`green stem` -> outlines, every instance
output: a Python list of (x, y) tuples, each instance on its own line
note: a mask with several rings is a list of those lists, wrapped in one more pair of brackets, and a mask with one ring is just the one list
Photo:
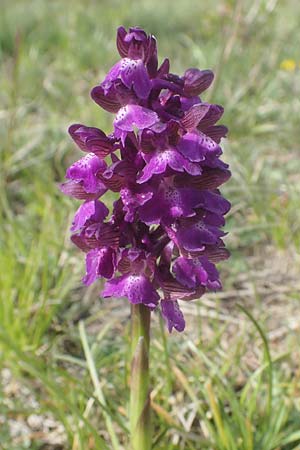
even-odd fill
[(172, 371), (171, 367), (169, 354), (168, 343), (166, 338), (165, 327), (164, 321), (161, 315), (159, 317), (161, 335), (162, 337), (162, 341), (164, 350), (165, 366), (167, 371), (166, 376), (166, 382), (167, 380), (166, 387), (166, 394), (167, 398), (169, 398), (172, 392), (173, 386), (172, 375)]
[(130, 441), (131, 445), (130, 450), (151, 450), (152, 431), (151, 426), (151, 413), (150, 402), (149, 379), (149, 355), (150, 333), (150, 309), (141, 304), (131, 306), (131, 324), (132, 328), (131, 343), (131, 354), (132, 358), (131, 369), (130, 396)]

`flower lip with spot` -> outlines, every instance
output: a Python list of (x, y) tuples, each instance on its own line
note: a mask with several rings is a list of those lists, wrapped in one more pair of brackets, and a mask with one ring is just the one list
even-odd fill
[(188, 227), (180, 227), (176, 234), (177, 241), (179, 246), (184, 248), (188, 252), (202, 252), (207, 244), (211, 245), (215, 245), (219, 242), (219, 238), (223, 236), (224, 232), (220, 231), (219, 228), (210, 225), (206, 225), (204, 221), (199, 221), (195, 223)]
[(132, 88), (135, 93), (139, 99), (146, 99), (149, 95), (151, 88), (151, 82), (143, 61), (140, 59), (136, 59), (124, 58), (115, 64), (109, 72), (104, 81), (100, 85), (103, 89), (105, 94), (109, 93), (110, 90), (114, 83), (119, 80), (129, 89)]
[(154, 309), (157, 305), (159, 300), (159, 296), (152, 284), (149, 280), (145, 275), (127, 274), (110, 280), (106, 282), (105, 287), (102, 293), (102, 297), (109, 297), (113, 296), (118, 297), (127, 297), (129, 301), (133, 304), (138, 304), (142, 303), (149, 307), (150, 309)]
[(115, 127), (120, 130), (129, 132), (134, 130), (134, 125), (139, 129), (144, 130), (142, 129), (148, 128), (158, 122), (158, 117), (156, 113), (147, 108), (136, 105), (127, 105), (119, 110), (114, 121)]
[(189, 188), (175, 188), (172, 186), (162, 186), (153, 196), (151, 199), (139, 208), (139, 219), (148, 225), (159, 224), (161, 223), (168, 224), (181, 217), (192, 217), (196, 214), (195, 210), (200, 204), (202, 199), (197, 190)]
[(167, 176), (175, 172), (186, 172), (191, 175), (201, 175), (201, 167), (191, 162), (179, 153), (176, 148), (170, 147), (163, 151), (157, 151), (149, 155), (145, 155), (145, 159), (149, 157), (149, 161), (146, 165), (141, 174), (136, 181), (139, 183), (144, 183), (151, 179), (155, 175), (166, 174)]
[(196, 132), (189, 132), (182, 136), (179, 142), (177, 147), (181, 154), (187, 158), (192, 162), (197, 162), (204, 161), (207, 153), (209, 153), (215, 156), (220, 156), (222, 153), (222, 151), (218, 144), (203, 133), (198, 131)]
[(171, 334), (173, 328), (180, 332), (184, 331), (185, 326), (185, 322), (184, 317), (180, 309), (177, 301), (175, 300), (176, 301), (161, 300), (161, 304), (162, 314), (167, 324), (168, 329)]
[(150, 186), (146, 186), (135, 185), (131, 186), (127, 186), (123, 187), (120, 191), (120, 195), (124, 206), (123, 208), (125, 213), (124, 220), (129, 222), (133, 222), (135, 218), (135, 214), (138, 208), (148, 202), (152, 198), (154, 194), (154, 189)]
[(156, 113), (147, 108), (137, 105), (127, 105), (119, 110), (114, 121), (115, 136), (121, 139), (123, 145), (124, 145), (128, 132), (134, 132), (136, 129), (141, 130), (148, 128), (158, 122), (158, 117)]
[(66, 173), (66, 178), (79, 182), (82, 182), (82, 184), (87, 193), (93, 193), (98, 191), (99, 187), (99, 181), (97, 177), (98, 173), (106, 169), (106, 163), (98, 158), (97, 156), (92, 153), (87, 153), (84, 157), (77, 161), (69, 167)]

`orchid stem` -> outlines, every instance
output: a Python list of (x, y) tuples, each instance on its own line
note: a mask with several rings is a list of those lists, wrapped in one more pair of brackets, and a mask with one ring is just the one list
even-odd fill
[(151, 412), (150, 401), (149, 378), (149, 355), (150, 333), (150, 310), (142, 304), (131, 305), (131, 355), (132, 359), (131, 366), (130, 397), (130, 450), (151, 450), (152, 431), (151, 426)]
[(165, 326), (164, 321), (162, 316), (160, 314), (159, 318), (161, 335), (162, 339), (163, 347), (164, 351), (165, 365), (167, 371), (166, 378), (166, 394), (168, 399), (170, 395), (171, 395), (173, 387), (172, 375), (172, 371), (170, 361), (169, 353), (168, 344), (165, 331)]

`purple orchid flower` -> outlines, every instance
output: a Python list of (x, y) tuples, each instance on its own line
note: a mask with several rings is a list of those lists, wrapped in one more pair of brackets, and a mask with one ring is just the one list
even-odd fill
[[(151, 310), (160, 309), (169, 330), (183, 331), (186, 324), (178, 302), (200, 298), (205, 292), (222, 289), (215, 263), (230, 257), (222, 239), (225, 234), (222, 230), (230, 204), (220, 193), (219, 187), (230, 178), (229, 166), (221, 160), (222, 150), (219, 142), (227, 135), (227, 128), (217, 123), (223, 113), (222, 106), (203, 102), (199, 96), (211, 85), (214, 75), (210, 70), (187, 69), (182, 77), (171, 73), (168, 58), (158, 67), (156, 39), (138, 27), (127, 30), (121, 26), (117, 32), (117, 46), (121, 59), (112, 68), (102, 82), (91, 91), (92, 99), (104, 109), (115, 114), (113, 133), (109, 135), (97, 128), (74, 123), (69, 129), (70, 136), (85, 155), (69, 167), (66, 174), (67, 182), (61, 185), (62, 193), (84, 201), (75, 214), (71, 229), (73, 243), (86, 253), (86, 274), (82, 281), (88, 285), (101, 278), (106, 280), (102, 296), (127, 297), (132, 304), (142, 303)], [(100, 199), (108, 190), (120, 195), (110, 211)]]

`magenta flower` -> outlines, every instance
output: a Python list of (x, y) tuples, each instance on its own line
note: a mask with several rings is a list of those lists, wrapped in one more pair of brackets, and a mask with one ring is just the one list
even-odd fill
[[(221, 161), (222, 150), (219, 143), (227, 135), (227, 127), (216, 124), (224, 112), (221, 106), (203, 102), (199, 96), (213, 82), (213, 73), (209, 70), (188, 69), (183, 76), (172, 75), (167, 58), (158, 68), (156, 40), (138, 28), (130, 28), (128, 32), (121, 26), (117, 34), (117, 47), (122, 59), (114, 65), (100, 85), (92, 89), (91, 95), (94, 101), (109, 112), (115, 113), (113, 134), (107, 136), (101, 129), (75, 124), (68, 129), (72, 138), (85, 155), (68, 169), (66, 175), (68, 181), (61, 186), (63, 193), (84, 201), (76, 213), (72, 226), (72, 241), (86, 253), (86, 274), (82, 281), (88, 285), (100, 278), (106, 279), (102, 296), (127, 297), (132, 304), (143, 304), (151, 310), (160, 308), (169, 330), (183, 331), (185, 324), (178, 300), (187, 301), (198, 298), (207, 291), (216, 291), (222, 287), (215, 264), (229, 256), (223, 241), (224, 215), (230, 210), (230, 203), (222, 197), (218, 187), (231, 177), (227, 164)], [(108, 190), (120, 194), (114, 203), (110, 217), (108, 208), (99, 200)]]

